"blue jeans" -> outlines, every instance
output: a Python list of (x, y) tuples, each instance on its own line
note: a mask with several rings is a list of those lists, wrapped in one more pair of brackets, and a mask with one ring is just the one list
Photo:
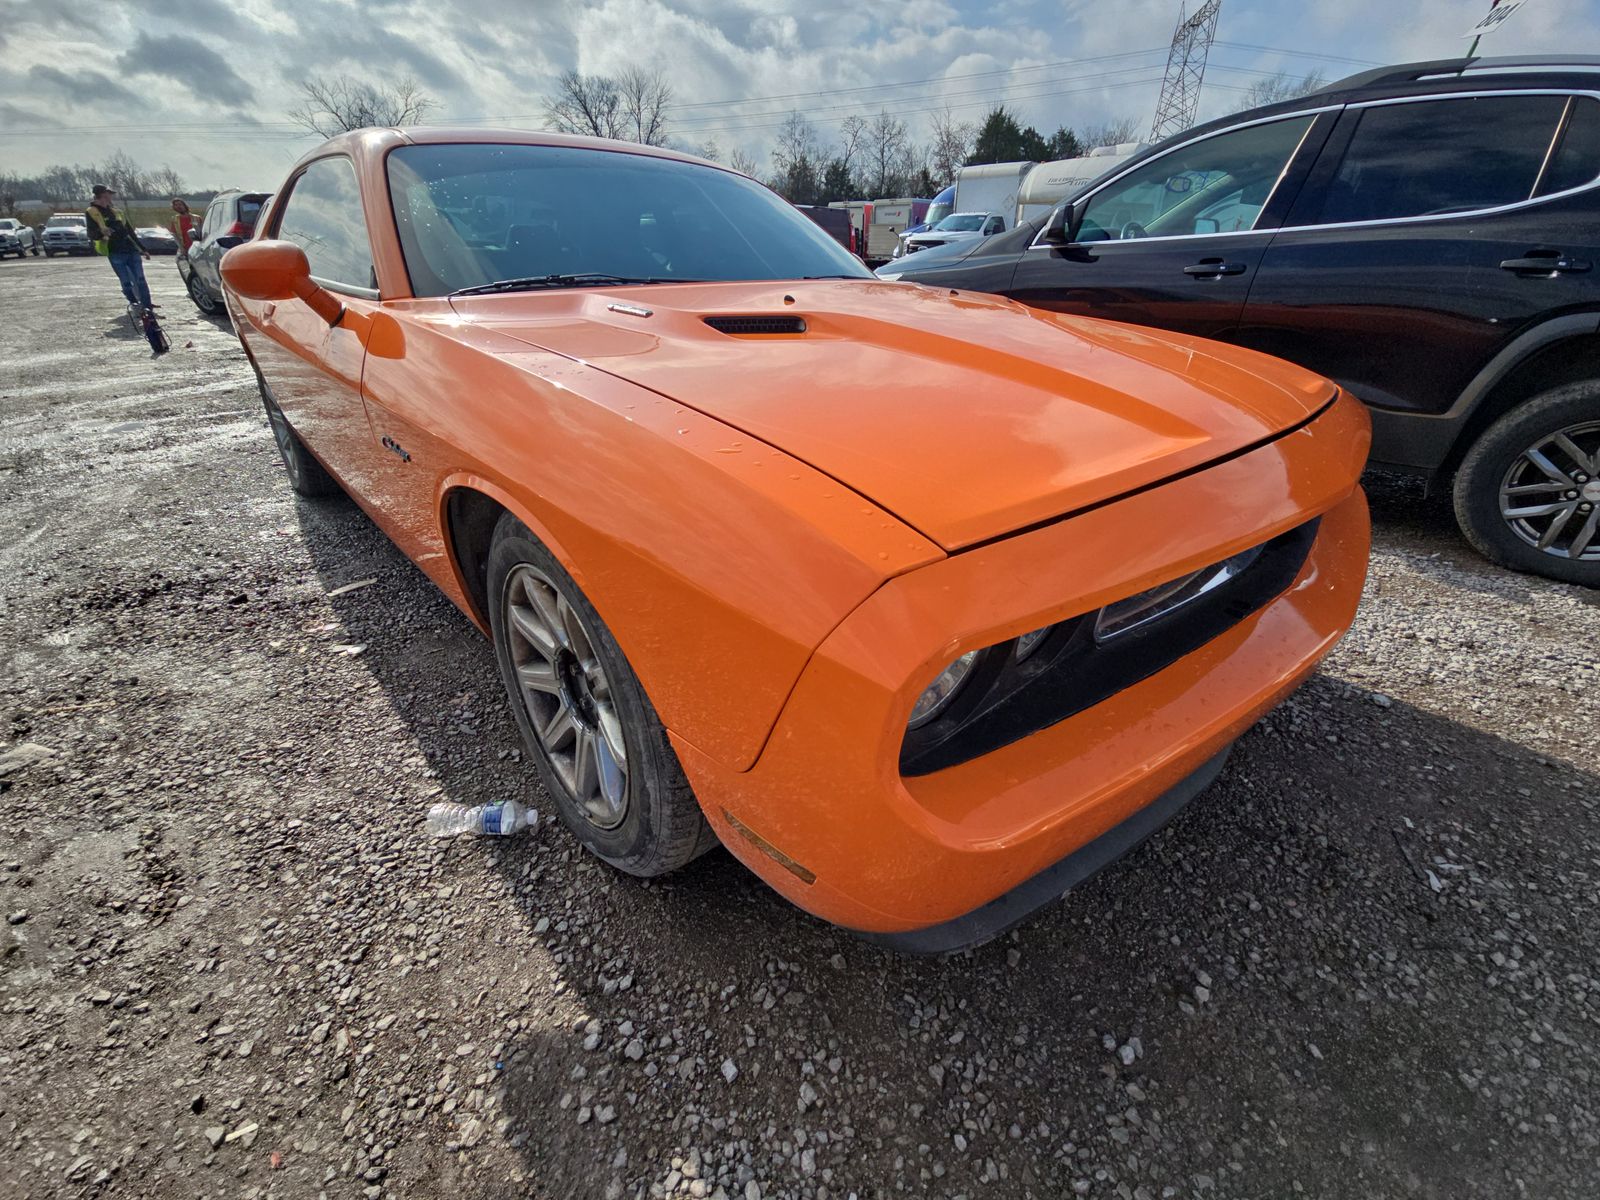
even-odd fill
[(141, 255), (132, 253), (109, 254), (109, 260), (119, 279), (123, 293), (129, 303), (138, 303), (148, 308), (151, 304), (151, 295), (143, 271)]

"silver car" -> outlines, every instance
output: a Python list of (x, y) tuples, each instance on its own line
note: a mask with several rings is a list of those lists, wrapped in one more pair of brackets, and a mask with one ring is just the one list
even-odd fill
[(177, 266), (192, 300), (201, 312), (209, 316), (225, 315), (219, 264), (226, 251), (250, 238), (263, 208), (271, 193), (230, 190), (218, 194), (207, 206), (202, 222), (187, 253), (177, 255)]
[(0, 258), (13, 254), (20, 258), (31, 252), (35, 257), (41, 253), (40, 237), (33, 228), (16, 218), (0, 218)]
[(88, 254), (93, 252), (93, 247), (87, 228), (87, 216), (80, 213), (56, 213), (47, 220), (43, 235), (43, 250), (47, 257), (58, 254)]

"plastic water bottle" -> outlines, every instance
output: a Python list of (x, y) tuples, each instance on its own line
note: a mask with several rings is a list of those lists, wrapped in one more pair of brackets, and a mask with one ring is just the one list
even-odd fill
[(498, 804), (471, 806), (455, 803), (439, 803), (432, 806), (427, 815), (427, 833), (434, 837), (450, 837), (468, 833), (484, 836), (507, 836), (533, 828), (537, 822), (537, 814), (533, 809), (513, 801)]

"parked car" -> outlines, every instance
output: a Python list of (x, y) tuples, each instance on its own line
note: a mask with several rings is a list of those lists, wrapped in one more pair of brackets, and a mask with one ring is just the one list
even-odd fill
[(176, 255), (178, 251), (178, 241), (170, 230), (159, 227), (136, 227), (135, 234), (138, 241), (147, 252), (153, 255)]
[(1043, 217), (958, 254), (892, 263), (879, 276), (994, 292), (1055, 312), (1090, 314), (1216, 338), (1270, 352), (1333, 378), (1372, 407), (1374, 463), (1416, 474), (1431, 488), (1450, 488), (1460, 528), (1478, 551), (1507, 566), (1589, 586), (1600, 585), (1600, 58), (1450, 60), (1378, 69), (1341, 81), (1307, 97), (1215, 120), (1148, 150)]
[(0, 258), (13, 253), (19, 258), (29, 253), (37, 256), (42, 252), (39, 234), (30, 226), (16, 218), (0, 218)]
[(954, 213), (938, 222), (932, 229), (904, 240), (905, 254), (911, 254), (928, 249), (963, 241), (990, 237), (1005, 231), (1007, 223), (1003, 215), (996, 213)]
[(82, 212), (74, 213), (56, 213), (47, 219), (42, 237), (43, 249), (46, 256), (86, 254), (93, 253), (93, 246), (87, 230), (87, 218)]
[[(563, 822), (598, 857), (626, 872), (652, 876), (684, 864), (716, 841), (807, 911), (914, 950), (949, 950), (996, 934), (1143, 838), (1216, 776), (1230, 742), (1309, 672), (1351, 624), (1365, 574), (1370, 530), (1358, 479), (1367, 448), (1366, 412), (1327, 380), (1272, 358), (1179, 335), (1035, 314), (1002, 300), (883, 285), (794, 207), (743, 175), (662, 149), (536, 132), (424, 128), (345, 133), (301, 159), (249, 241), (221, 259), (226, 297), (293, 487), (309, 497), (345, 488), (491, 639), (518, 725)], [(498, 230), (451, 216), (468, 196), (507, 216)]]
[(201, 224), (187, 253), (177, 255), (176, 264), (191, 299), (200, 311), (209, 316), (224, 315), (223, 288), (219, 268), (223, 255), (252, 236), (258, 217), (270, 196), (268, 192), (231, 189), (220, 193), (207, 206)]

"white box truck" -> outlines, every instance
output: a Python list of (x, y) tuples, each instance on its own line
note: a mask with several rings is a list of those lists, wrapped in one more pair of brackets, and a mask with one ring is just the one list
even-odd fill
[(1024, 178), (1037, 166), (1032, 162), (1011, 162), (961, 167), (957, 174), (954, 213), (998, 213), (1005, 217), (1009, 228), (1016, 219), (1019, 196)]

